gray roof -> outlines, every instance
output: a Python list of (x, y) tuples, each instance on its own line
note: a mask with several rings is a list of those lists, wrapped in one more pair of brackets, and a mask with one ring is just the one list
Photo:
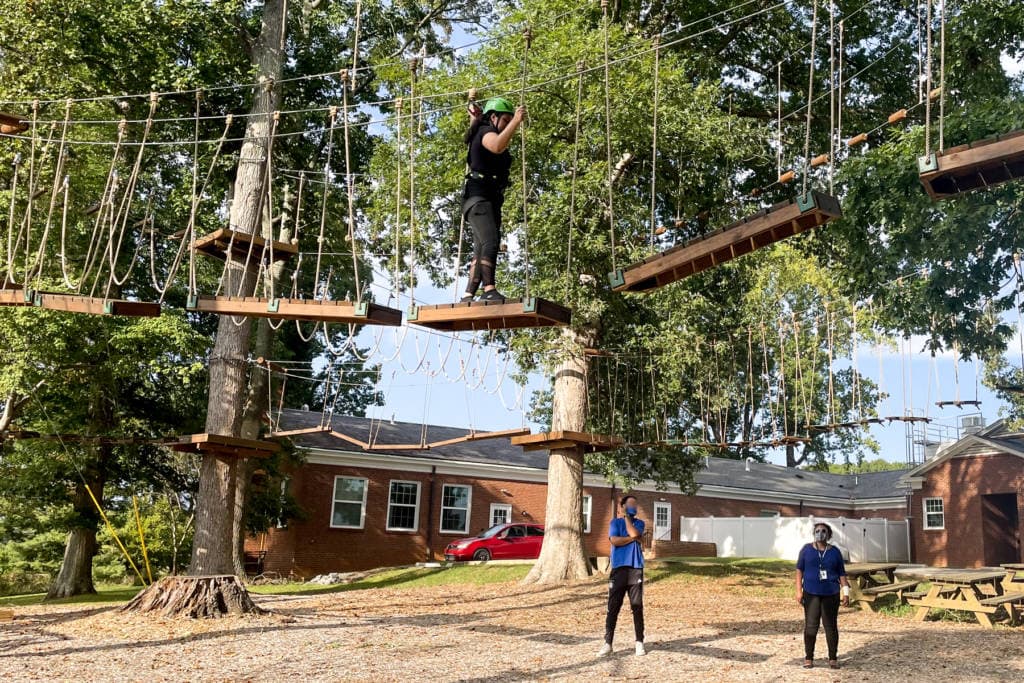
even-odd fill
[[(888, 471), (858, 474), (836, 474), (798, 469), (751, 461), (748, 472), (746, 461), (723, 458), (711, 458), (706, 461), (708, 465), (697, 473), (696, 482), (703, 486), (715, 486), (791, 495), (798, 500), (802, 496), (828, 497), (841, 500), (903, 497), (906, 488), (898, 481), (907, 470)], [(429, 461), (452, 461), (514, 466), (546, 470), (548, 463), (547, 451), (524, 452), (520, 447), (512, 445), (507, 437), (460, 443), (426, 450), (390, 450), (381, 448), (388, 444), (419, 444), (424, 440), (429, 443), (458, 437), (469, 433), (468, 429), (356, 417), (334, 416), (331, 425), (334, 430), (364, 442), (373, 442), (378, 449), (373, 453), (425, 459)], [(295, 435), (292, 439), (297, 447), (350, 452), (364, 452), (360, 447), (326, 433)], [(288, 409), (281, 413), (279, 431), (318, 427), (321, 423), (321, 413)]]
[[(424, 450), (388, 450), (383, 447), (389, 444), (405, 445), (436, 442), (463, 436), (469, 433), (468, 429), (366, 418), (334, 415), (330, 426), (336, 431), (364, 442), (372, 442), (375, 447), (374, 454), (396, 455), (441, 461), (453, 461), (516, 466), (546, 470), (548, 457), (545, 451), (524, 452), (522, 448), (511, 445), (509, 438), (497, 438), (456, 444)], [(359, 447), (326, 433), (293, 436), (291, 441), (299, 447), (352, 452), (364, 452)], [(322, 413), (288, 409), (281, 412), (278, 430), (284, 431), (321, 426)]]

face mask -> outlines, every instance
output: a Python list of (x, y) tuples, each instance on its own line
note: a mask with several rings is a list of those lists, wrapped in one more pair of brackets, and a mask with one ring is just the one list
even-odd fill
[(823, 542), (827, 541), (828, 536), (827, 531), (823, 530), (818, 530), (814, 532), (814, 537), (816, 541)]
[(626, 513), (631, 516), (635, 516), (637, 513), (637, 508), (635, 507), (627, 507), (626, 509)]

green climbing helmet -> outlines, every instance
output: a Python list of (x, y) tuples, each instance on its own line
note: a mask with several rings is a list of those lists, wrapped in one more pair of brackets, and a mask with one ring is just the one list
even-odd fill
[(499, 97), (488, 99), (483, 109), (483, 116), (486, 117), (492, 113), (501, 114), (514, 114), (515, 110), (512, 104), (506, 99)]

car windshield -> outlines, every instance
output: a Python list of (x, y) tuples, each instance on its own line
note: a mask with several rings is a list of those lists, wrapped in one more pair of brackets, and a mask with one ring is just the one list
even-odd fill
[(497, 524), (481, 534), (480, 533), (480, 538), (492, 538), (500, 532), (507, 527), (507, 524)]

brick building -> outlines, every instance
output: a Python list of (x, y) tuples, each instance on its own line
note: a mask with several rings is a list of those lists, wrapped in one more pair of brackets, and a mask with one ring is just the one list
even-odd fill
[(1021, 514), (1021, 506), (1024, 501), (1024, 434), (1010, 432), (1002, 420), (945, 446), (922, 464), (905, 474), (903, 479), (911, 488), (910, 514), (913, 558), (915, 562), (936, 566), (966, 567), (997, 566), (1002, 563), (1023, 561), (1021, 539), (1024, 534), (1024, 518)]
[[(426, 450), (364, 450), (323, 432), (292, 437), (296, 445), (305, 450), (306, 463), (293, 474), (288, 485), (307, 515), (246, 543), (248, 552), (265, 552), (263, 570), (308, 577), (330, 571), (347, 571), (441, 559), (447, 543), (476, 534), (501, 521), (545, 522), (547, 452), (525, 452), (504, 439), (460, 443)], [(675, 485), (660, 492), (651, 481), (633, 488), (642, 518), (647, 520), (653, 544), (662, 544), (668, 554), (679, 555), (679, 516), (806, 516), (905, 519), (908, 493), (897, 472), (844, 475), (790, 469), (761, 463), (711, 458), (697, 476), (698, 494), (685, 496)], [(407, 423), (378, 422), (363, 418), (335, 417), (331, 427), (339, 432), (377, 445), (434, 442), (465, 435), (466, 430)], [(596, 474), (584, 473), (585, 545), (590, 556), (608, 556), (610, 546), (605, 532), (624, 491)], [(287, 409), (281, 416), (282, 431), (319, 426), (321, 414)]]

